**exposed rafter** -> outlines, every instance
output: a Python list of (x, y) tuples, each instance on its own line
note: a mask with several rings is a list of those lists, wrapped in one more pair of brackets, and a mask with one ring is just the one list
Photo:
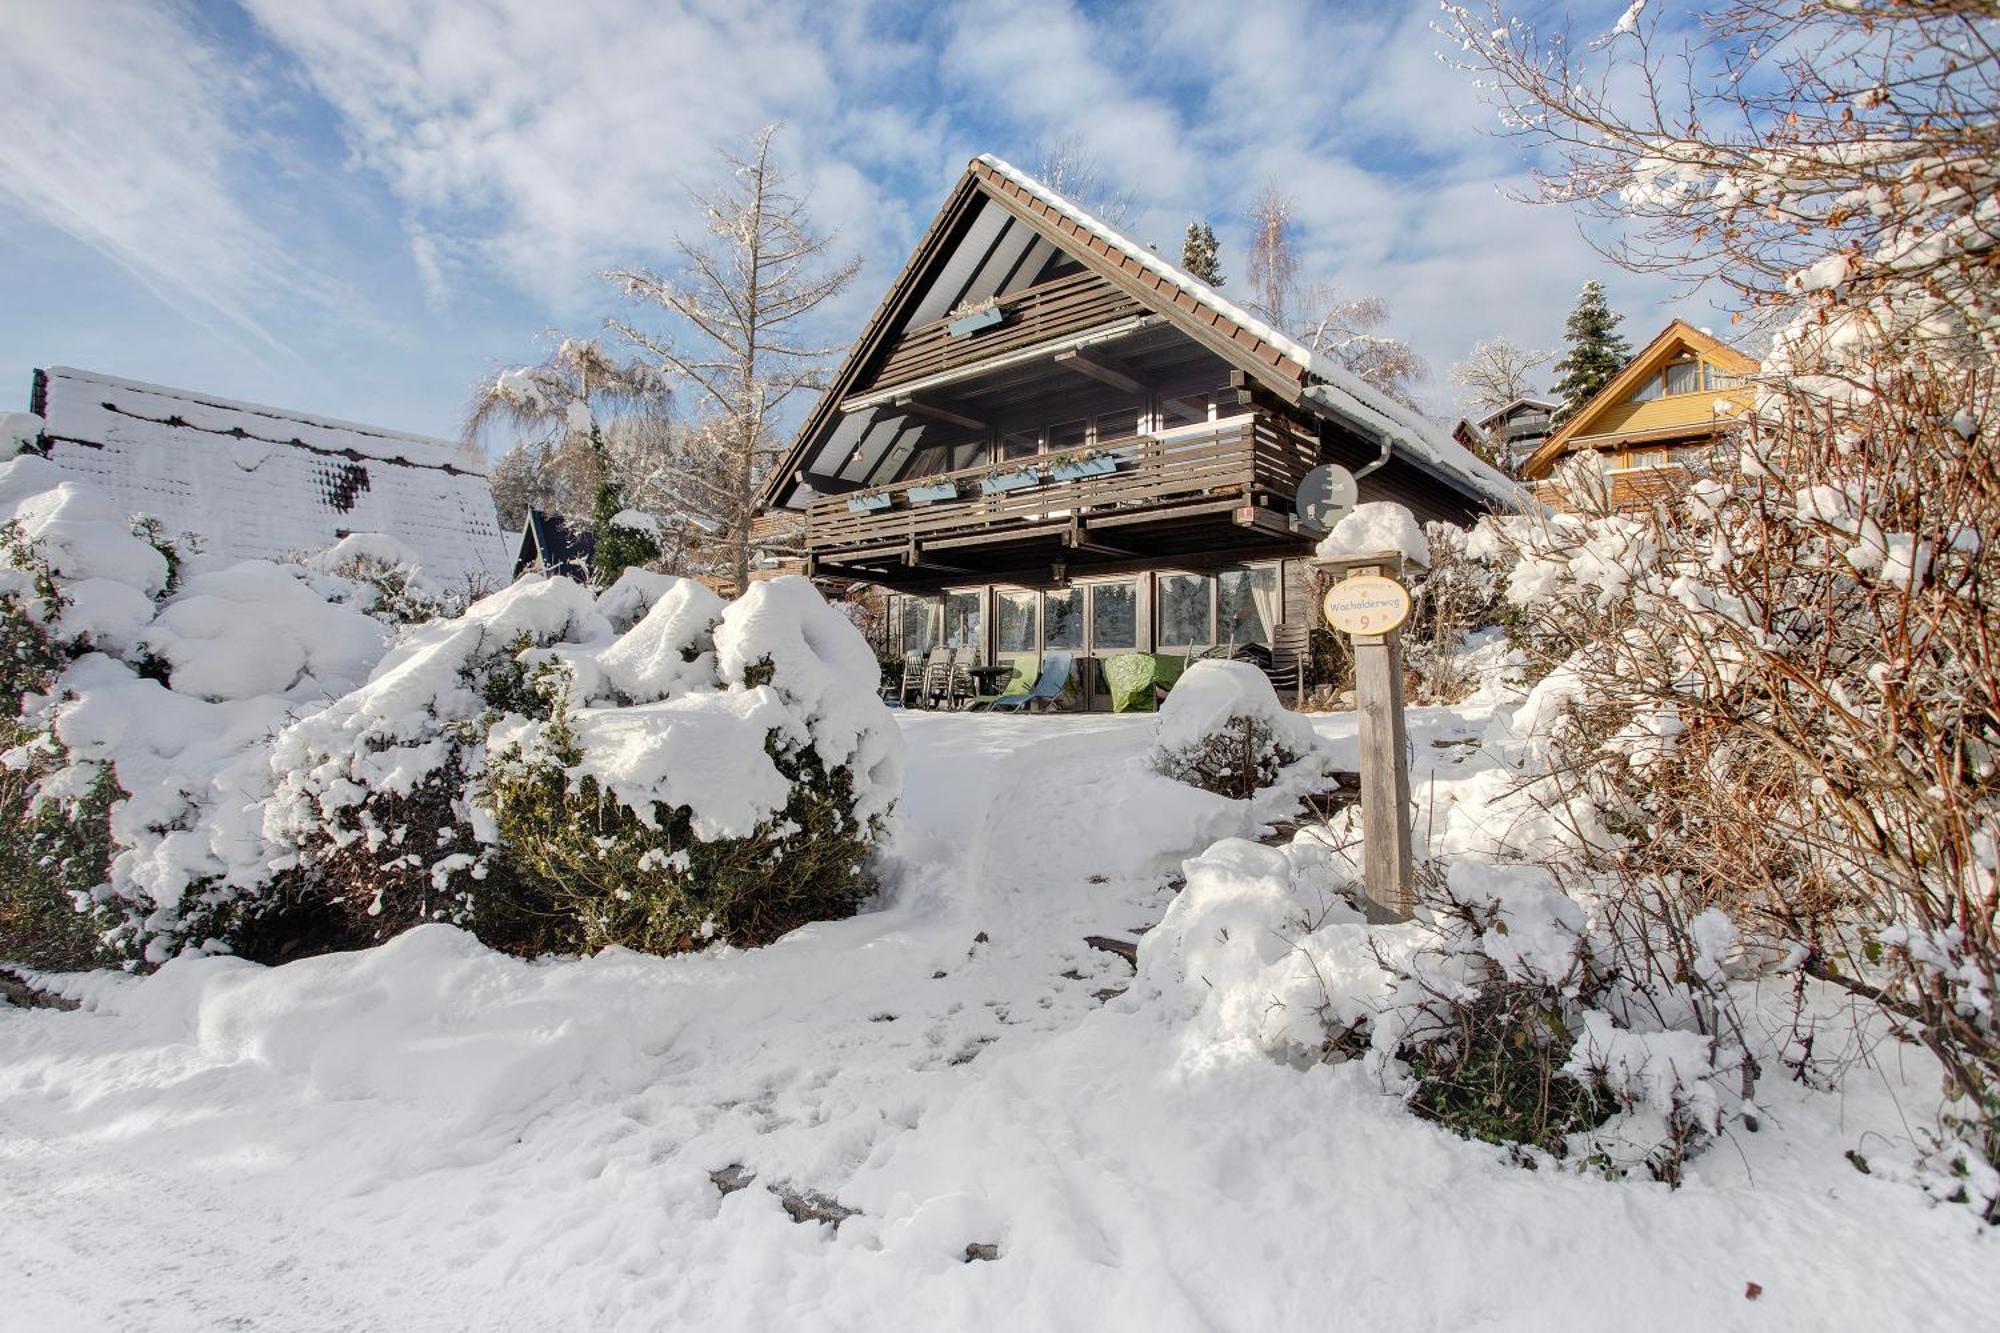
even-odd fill
[(908, 395), (900, 395), (893, 400), (893, 408), (904, 413), (970, 430), (985, 430), (986, 422), (943, 406)]
[(1054, 362), (1059, 366), (1101, 382), (1128, 394), (1139, 394), (1147, 388), (1141, 381), (1100, 355), (1077, 348), (1055, 354)]

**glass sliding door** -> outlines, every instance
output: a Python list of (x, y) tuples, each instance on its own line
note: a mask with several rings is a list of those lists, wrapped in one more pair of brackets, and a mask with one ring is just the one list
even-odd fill
[(1185, 650), (1191, 647), (1213, 645), (1216, 641), (1214, 630), (1212, 583), (1208, 576), (1188, 574), (1161, 574), (1157, 582), (1157, 600), (1156, 643), (1160, 650)]
[(1035, 654), (1038, 649), (1038, 597), (1034, 592), (1002, 589), (996, 592), (997, 650), (1001, 655)]
[(1271, 632), (1279, 618), (1277, 570), (1273, 568), (1227, 570), (1217, 576), (1218, 642), (1231, 646), (1257, 644), (1269, 647)]
[(897, 618), (903, 654), (926, 653), (936, 644), (937, 604), (936, 600), (909, 596), (898, 597)]
[(1090, 642), (1092, 656), (1134, 651), (1138, 648), (1138, 582), (1098, 583), (1090, 587)]
[(1076, 588), (1064, 588), (1043, 593), (1043, 645), (1045, 649), (1080, 650), (1084, 644), (1082, 602), (1082, 591)]
[(971, 649), (983, 657), (985, 648), (984, 590), (948, 593), (944, 603), (944, 646), (956, 649)]

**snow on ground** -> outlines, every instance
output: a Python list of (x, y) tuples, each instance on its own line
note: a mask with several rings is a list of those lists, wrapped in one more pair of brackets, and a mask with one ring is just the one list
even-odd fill
[[(1147, 718), (903, 716), (910, 766), (884, 904), (856, 919), (805, 928), (768, 949), (663, 960), (622, 954), (528, 963), (493, 954), (448, 927), (425, 927), (377, 949), (264, 969), (221, 958), (178, 960), (145, 981), (101, 974), (54, 983), (85, 1003), (78, 1013), (0, 1011), (0, 1329), (540, 1330), (545, 1329), (1419, 1329), (1983, 1327), (2000, 1297), (2000, 1266), (1964, 1210), (1927, 1207), (1915, 1189), (1854, 1172), (1841, 1153), (1922, 1120), (1936, 1096), (1920, 1064), (1824, 1095), (1766, 1076), (1767, 1131), (1738, 1134), (1697, 1160), (1685, 1189), (1503, 1166), (1500, 1153), (1412, 1120), (1355, 1064), (1297, 1069), (1192, 1028), (1169, 995), (1133, 986), (1130, 966), (1082, 943), (1086, 933), (1128, 937), (1162, 916), (1178, 860), (1255, 826), (1261, 814), (1168, 783), (1143, 770)], [(1437, 811), (1491, 789), (1483, 709), (1413, 710), (1416, 790)], [(861, 1211), (837, 1227), (793, 1222), (767, 1184), (821, 1193)], [(1339, 764), (1353, 762), (1352, 717), (1316, 719)], [(756, 1181), (724, 1196), (709, 1174), (739, 1163)], [(998, 1245), (997, 1261), (965, 1263), (968, 1243)]]

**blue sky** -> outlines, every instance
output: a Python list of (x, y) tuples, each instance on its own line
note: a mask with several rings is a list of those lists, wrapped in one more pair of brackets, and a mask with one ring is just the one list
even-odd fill
[[(1439, 61), (1434, 5), (1174, 0), (1138, 4), (741, 0), (0, 0), (9, 38), (0, 56), (0, 288), (0, 409), (24, 406), (32, 367), (61, 363), (424, 432), (452, 435), (472, 384), (499, 365), (538, 358), (551, 330), (590, 332), (621, 307), (598, 273), (611, 264), (665, 263), (673, 236), (698, 230), (685, 191), (714, 177), (716, 154), (771, 120), (785, 120), (784, 158), (813, 193), (816, 217), (867, 262), (853, 290), (824, 315), (827, 342), (851, 338), (970, 156), (988, 150), (1032, 168), (1037, 147), (1072, 137), (1130, 201), (1125, 229), (1173, 254), (1189, 216), (1207, 216), (1222, 234), (1224, 271), (1241, 275), (1244, 208), (1269, 177), (1296, 197), (1305, 269), (1353, 294), (1380, 294), (1434, 373), (1425, 400), (1448, 410), (1447, 368), (1485, 335), (1550, 345), (1583, 278), (1605, 278), (1636, 346), (1670, 315), (1719, 324), (1715, 310), (1604, 266), (1565, 213), (1508, 201), (1526, 166), (1518, 146), (1482, 133), (1493, 123), (1466, 76)], [(1567, 6), (1580, 30), (1608, 30), (1623, 3)]]

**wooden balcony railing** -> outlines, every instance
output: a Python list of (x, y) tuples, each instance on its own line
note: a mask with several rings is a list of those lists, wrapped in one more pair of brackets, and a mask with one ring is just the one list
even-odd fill
[(920, 380), (961, 366), (1092, 329), (1142, 312), (1139, 303), (1086, 270), (1015, 293), (997, 303), (1003, 319), (997, 326), (966, 336), (951, 336), (948, 317), (909, 330), (898, 339), (875, 374), (859, 390), (865, 393)]
[[(816, 500), (805, 513), (805, 549), (816, 556), (908, 547), (913, 543), (951, 545), (982, 543), (1078, 523), (1117, 522), (1141, 518), (1154, 511), (1195, 508), (1219, 511), (1251, 502), (1258, 492), (1288, 496), (1315, 460), (1316, 444), (1303, 433), (1263, 414), (1245, 416), (1110, 442), (1099, 447), (1118, 464), (1111, 473), (1071, 480), (1053, 480), (1046, 455), (1019, 459), (1018, 466), (1036, 466), (1045, 478), (1040, 484), (993, 494), (982, 493), (980, 482), (997, 468), (989, 465), (900, 482), (880, 489), (891, 500), (888, 507), (856, 513), (845, 496)], [(957, 483), (959, 499), (913, 503), (910, 490), (948, 481)]]

